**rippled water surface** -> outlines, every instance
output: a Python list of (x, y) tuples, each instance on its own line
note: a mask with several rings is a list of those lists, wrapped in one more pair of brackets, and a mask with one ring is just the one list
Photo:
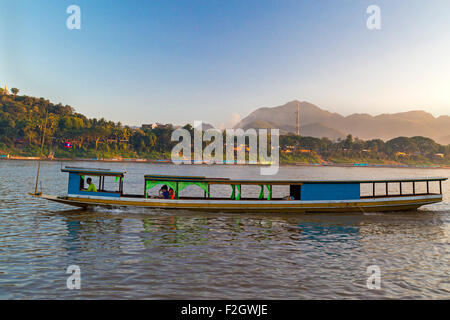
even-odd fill
[[(450, 238), (450, 182), (444, 183), (445, 202), (424, 207), (417, 212), (392, 213), (330, 214), (301, 214), (295, 215), (265, 214), (223, 214), (141, 210), (84, 211), (30, 197), (27, 192), (33, 192), (36, 167), (34, 162), (0, 161), (0, 299), (120, 298), (157, 299), (307, 299), (330, 298), (356, 299), (401, 298), (450, 298), (449, 242)], [(144, 164), (69, 163), (76, 166), (105, 167), (126, 170), (125, 192), (143, 192), (143, 175), (147, 173), (253, 178), (259, 174), (258, 167), (202, 166), (180, 166)], [(450, 176), (450, 170), (389, 169), (314, 167), (282, 167), (278, 178), (322, 179)], [(60, 172), (60, 163), (44, 162), (41, 169), (42, 188), (45, 193), (62, 194), (66, 191), (67, 175)], [(66, 286), (68, 265), (78, 265), (81, 269), (81, 290), (69, 290)], [(381, 290), (367, 289), (367, 266), (378, 265), (381, 271)], [(221, 189), (215, 191), (223, 194), (231, 190)], [(199, 190), (186, 190), (194, 195)]]

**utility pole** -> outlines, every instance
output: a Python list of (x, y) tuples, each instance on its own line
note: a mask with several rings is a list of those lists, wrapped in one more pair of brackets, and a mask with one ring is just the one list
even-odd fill
[(300, 104), (297, 100), (297, 135), (300, 135)]
[(40, 168), (41, 161), (43, 150), (44, 145), (45, 141), (45, 137), (47, 125), (48, 117), (48, 110), (47, 108), (46, 114), (45, 123), (44, 123), (42, 139), (41, 145), (40, 154), (38, 162), (37, 174), (36, 179), (34, 195), (37, 195), (37, 191), (39, 178)]

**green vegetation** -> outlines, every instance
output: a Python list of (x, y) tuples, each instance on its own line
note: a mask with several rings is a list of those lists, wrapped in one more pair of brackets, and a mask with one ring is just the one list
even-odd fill
[[(154, 128), (148, 127), (136, 129), (103, 119), (89, 119), (83, 115), (75, 112), (69, 105), (54, 104), (45, 99), (18, 95), (19, 89), (13, 88), (10, 94), (0, 88), (0, 155), (25, 156), (39, 156), (40, 145), (45, 118), (48, 111), (48, 120), (44, 154), (51, 158), (93, 158), (100, 159), (123, 158), (168, 159), (171, 151), (176, 142), (171, 142), (171, 134), (174, 128), (171, 124), (158, 126)], [(450, 165), (450, 146), (439, 145), (431, 139), (423, 137), (400, 137), (385, 142), (378, 139), (364, 141), (349, 135), (344, 140), (332, 141), (327, 138), (302, 137), (290, 134), (280, 137), (281, 152), (280, 157), (282, 163), (321, 163), (325, 162), (342, 163), (362, 163), (381, 164), (398, 163), (420, 165)], [(71, 142), (73, 147), (69, 149), (64, 147), (65, 142)], [(193, 133), (193, 129), (189, 124), (184, 127)]]
[(365, 141), (348, 135), (346, 139), (334, 142), (326, 138), (301, 137), (294, 135), (285, 135), (280, 138), (280, 143), (282, 150), (282, 154), (288, 154), (294, 157), (307, 153), (311, 156), (319, 156), (323, 162), (344, 163), (377, 164), (395, 164), (428, 165), (450, 165), (450, 145), (446, 146), (440, 145), (435, 142), (431, 139), (419, 136), (410, 138), (406, 137), (399, 137), (385, 142), (379, 139)]
[[(54, 104), (43, 98), (37, 98), (17, 95), (18, 89), (11, 89), (13, 95), (5, 94), (4, 90), (0, 90), (0, 154), (6, 154), (24, 156), (39, 156), (40, 142), (47, 112), (48, 110), (48, 121), (44, 153), (50, 157), (65, 158), (113, 158), (117, 157), (128, 158), (135, 158), (140, 157), (154, 159), (167, 156), (167, 151), (172, 149), (173, 142), (169, 141), (173, 129), (171, 125), (153, 129), (133, 129), (127, 126), (102, 119), (89, 119), (83, 115), (75, 112), (73, 108), (67, 105)], [(69, 149), (63, 147), (65, 142), (71, 142), (73, 147)]]

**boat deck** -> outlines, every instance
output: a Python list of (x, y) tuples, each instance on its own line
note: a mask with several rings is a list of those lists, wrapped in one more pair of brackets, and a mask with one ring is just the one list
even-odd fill
[(424, 205), (436, 203), (442, 201), (442, 195), (405, 196), (399, 197), (386, 197), (367, 199), (316, 201), (290, 200), (271, 200), (247, 199), (237, 200), (219, 198), (213, 199), (196, 198), (172, 200), (168, 199), (135, 197), (122, 197), (116, 198), (85, 196), (67, 196), (59, 197), (47, 195), (39, 195), (39, 197), (52, 201), (83, 208), (91, 208), (100, 207), (113, 208), (138, 207), (158, 210), (165, 209), (172, 210), (176, 209), (181, 210), (212, 212), (247, 213), (303, 213), (326, 212), (340, 213), (344, 212), (367, 212), (404, 211), (415, 210)]

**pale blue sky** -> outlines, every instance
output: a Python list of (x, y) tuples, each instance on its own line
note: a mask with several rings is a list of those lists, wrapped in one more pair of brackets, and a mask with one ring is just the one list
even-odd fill
[[(331, 1), (246, 0), (120, 1), (90, 0), (0, 0), (0, 84), (19, 88), (24, 94), (48, 98), (54, 102), (68, 104), (89, 117), (102, 117), (132, 125), (159, 122), (180, 124), (196, 120), (230, 126), (232, 121), (247, 115), (257, 107), (279, 105), (294, 99), (309, 101), (331, 111), (344, 114), (357, 113), (375, 114), (423, 109), (437, 115), (450, 114), (450, 0), (399, 0), (393, 1), (337, 0)], [(375, 3), (381, 8), (382, 30), (376, 31), (366, 29), (366, 7)], [(66, 25), (66, 9), (71, 3), (81, 7), (81, 30), (67, 30)]]

